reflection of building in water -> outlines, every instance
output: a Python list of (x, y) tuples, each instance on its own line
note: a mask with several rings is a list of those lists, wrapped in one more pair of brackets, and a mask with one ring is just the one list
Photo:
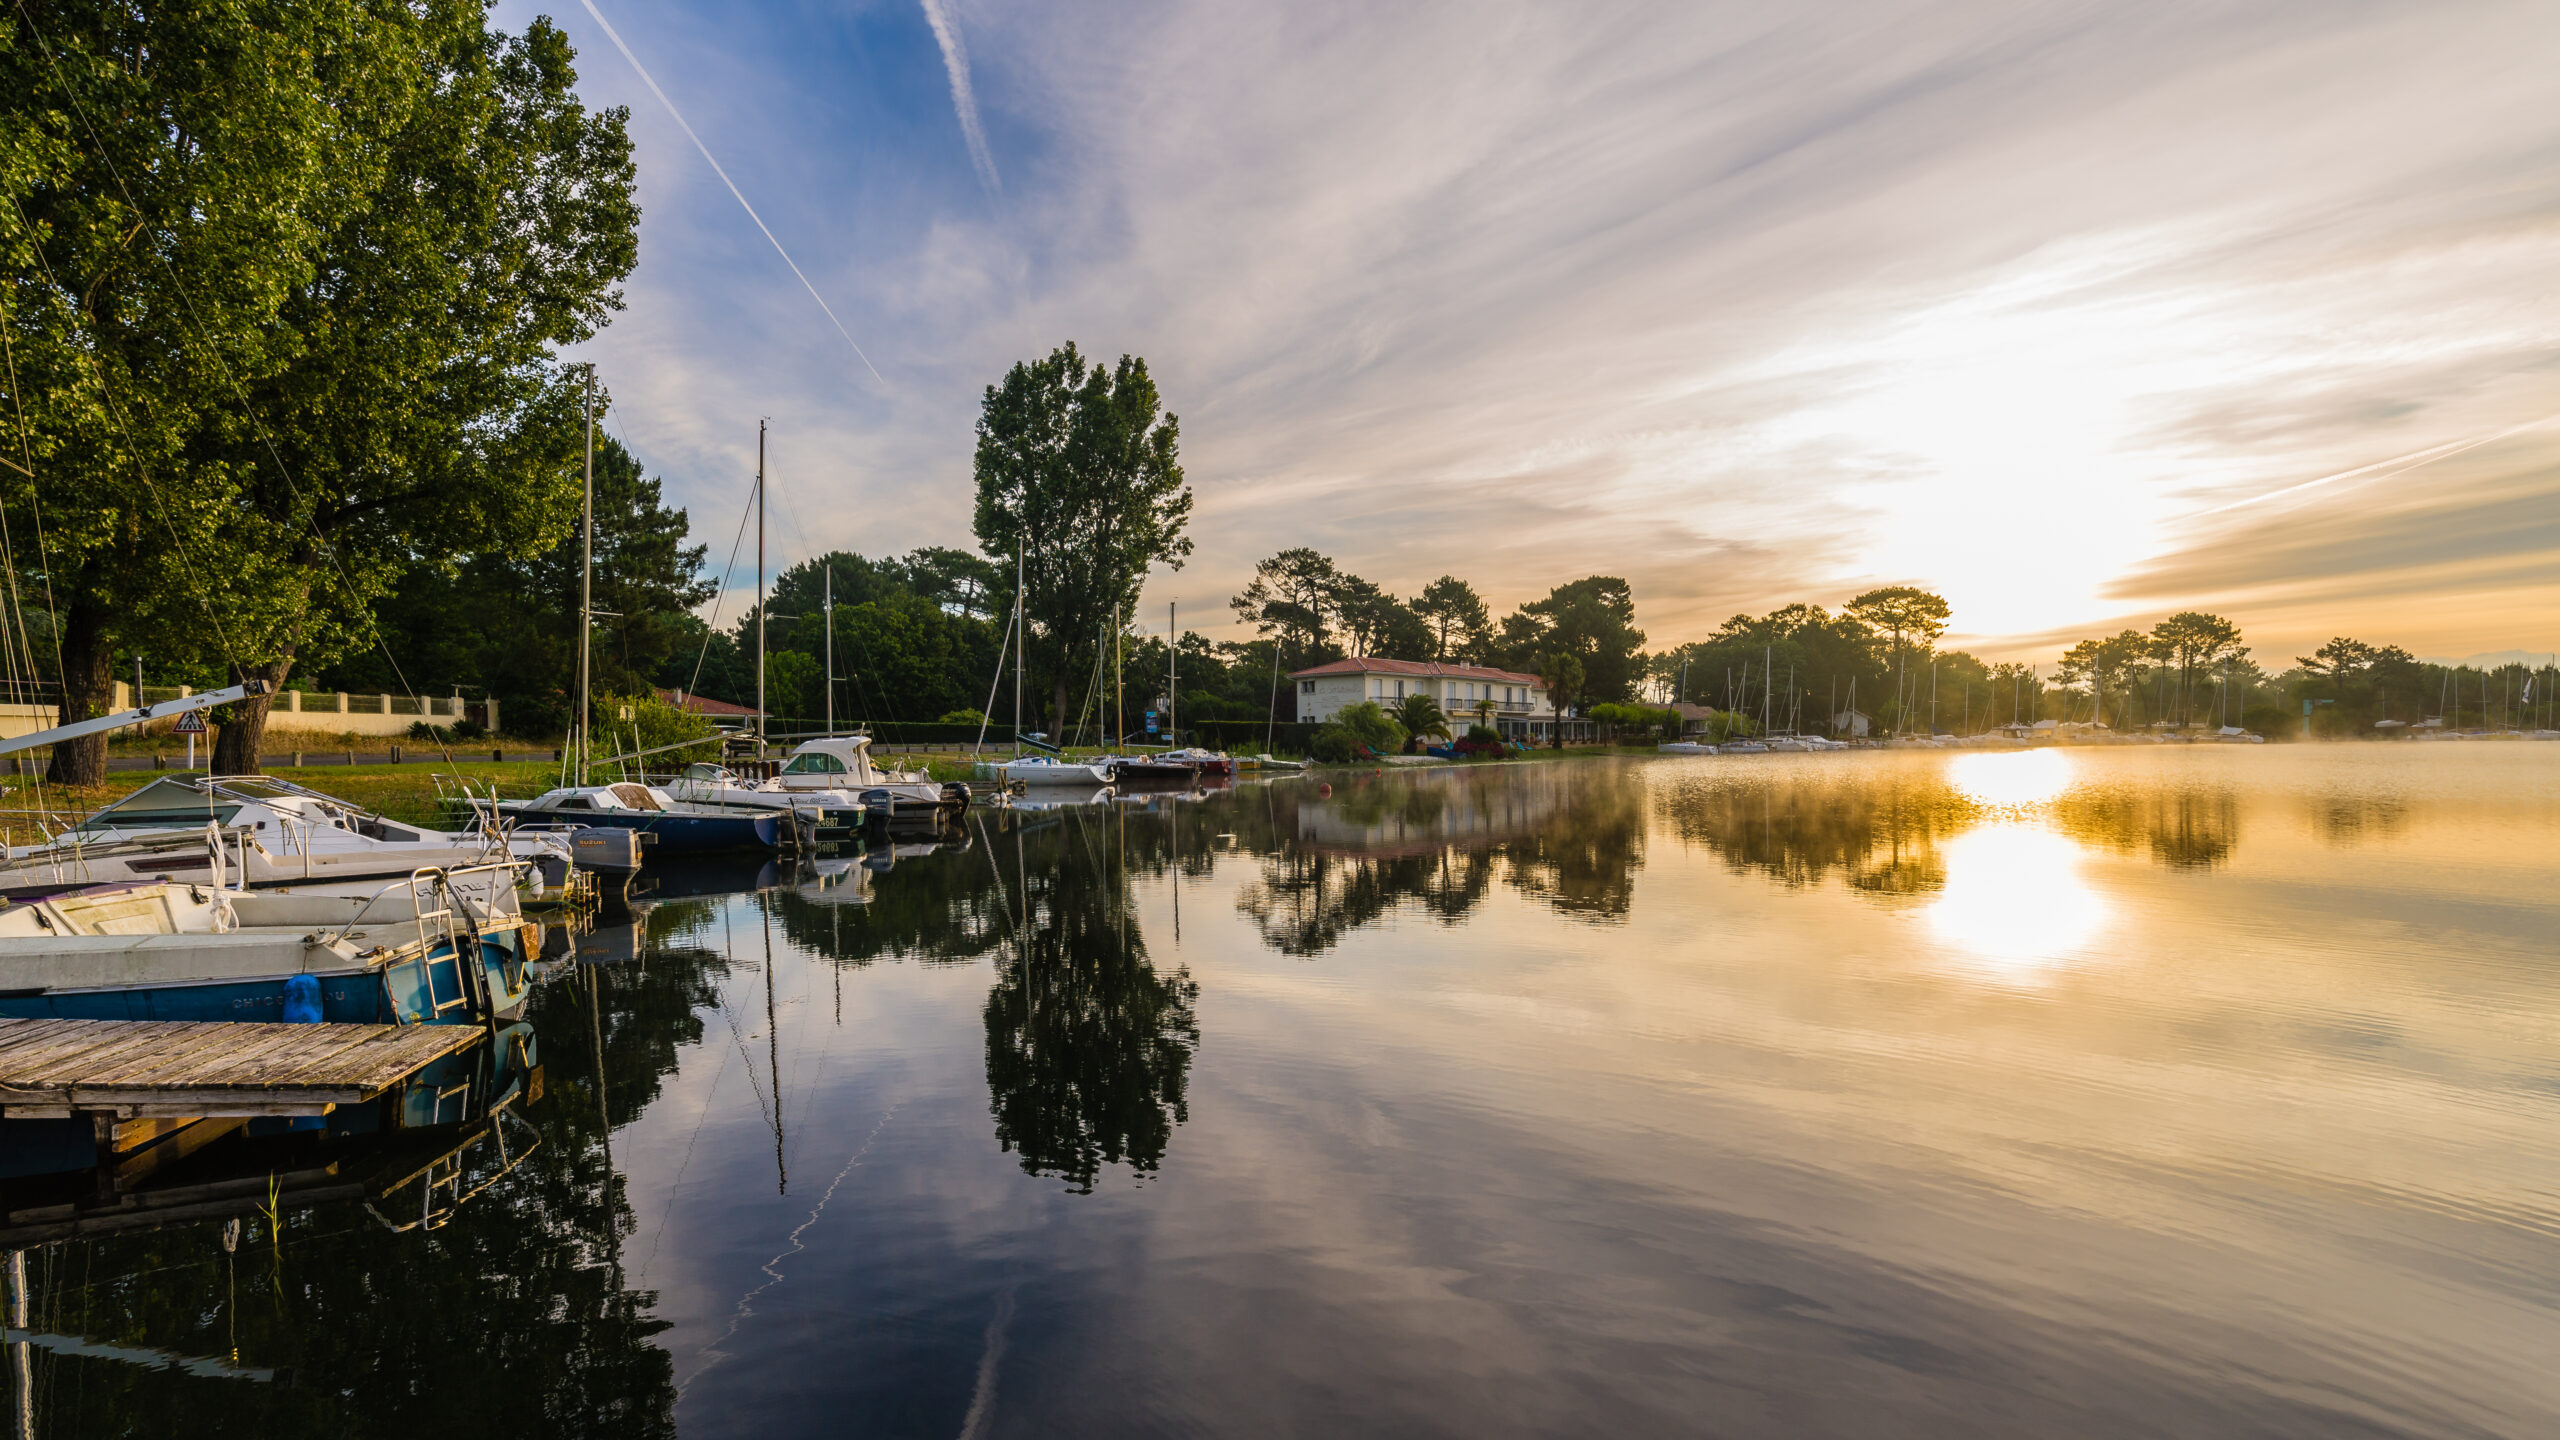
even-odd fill
[(1644, 850), (1642, 784), (1630, 767), (1594, 764), (1476, 771), (1450, 770), (1378, 777), (1330, 799), (1300, 798), (1293, 827), (1282, 831), (1258, 881), (1237, 902), (1275, 949), (1298, 956), (1322, 953), (1351, 931), (1406, 908), (1449, 924), (1462, 923), (1498, 881), (1564, 911), (1612, 919), (1625, 913)]
[(1295, 819), (1299, 846), (1319, 854), (1344, 854), (1383, 859), (1477, 848), (1533, 833), (1551, 818), (1559, 804), (1554, 786), (1465, 784), (1464, 772), (1445, 771), (1415, 784), (1389, 779), (1350, 789), (1346, 795), (1298, 807)]

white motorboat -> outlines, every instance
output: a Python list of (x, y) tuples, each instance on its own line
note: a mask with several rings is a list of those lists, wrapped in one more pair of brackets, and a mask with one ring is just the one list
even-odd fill
[(1039, 787), (1066, 786), (1090, 788), (1111, 784), (1114, 772), (1107, 763), (1074, 762), (1033, 755), (1007, 761), (985, 763), (978, 768), (989, 777), (1006, 783)]
[(800, 793), (840, 791), (852, 794), (864, 805), (867, 816), (878, 816), (890, 822), (950, 822), (966, 810), (971, 794), (966, 784), (935, 782), (926, 771), (892, 771), (874, 765), (869, 755), (870, 735), (812, 738), (793, 748), (769, 786), (777, 791)]
[(867, 809), (855, 794), (841, 789), (785, 789), (770, 781), (749, 781), (714, 763), (695, 763), (664, 788), (673, 799), (689, 805), (749, 813), (788, 813), (802, 818), (804, 828), (822, 840), (838, 839), (861, 830)]
[(529, 801), (501, 801), (494, 806), (497, 813), (525, 827), (558, 829), (605, 828), (634, 831), (655, 855), (702, 854), (741, 850), (773, 850), (787, 839), (798, 818), (787, 809), (754, 813), (685, 805), (664, 790), (628, 781), (602, 785), (561, 786)]
[(1716, 746), (1699, 742), (1683, 741), (1661, 743), (1658, 747), (1660, 753), (1677, 755), (1700, 756), (1713, 755), (1718, 753)]
[[(572, 863), (572, 849), (561, 836), (515, 833), (483, 823), (469, 830), (448, 831), (396, 822), (322, 793), (270, 776), (167, 776), (154, 781), (41, 843), (9, 848), (0, 869), (0, 889), (118, 883), (159, 878), (191, 879), (210, 874), (226, 859), (234, 881), (244, 888), (389, 881), (425, 868), (453, 870), (511, 860), (532, 861), (547, 886), (564, 883)], [(227, 857), (215, 854), (216, 834)]]

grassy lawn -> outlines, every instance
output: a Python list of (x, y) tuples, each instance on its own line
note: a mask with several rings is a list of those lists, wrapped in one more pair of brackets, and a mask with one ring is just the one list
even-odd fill
[[(444, 777), (448, 790), (456, 777), (484, 792), (494, 784), (501, 796), (528, 799), (560, 783), (560, 762), (546, 758), (491, 762), (483, 748), (477, 760), (458, 755), (453, 765), (442, 761), (381, 765), (293, 767), (285, 761), (289, 753), (267, 757), (267, 773), (402, 822), (435, 825), (445, 822), (438, 798), (437, 777)], [(161, 771), (112, 771), (105, 786), (71, 789), (45, 784), (39, 797), (37, 783), (28, 778), (0, 777), (0, 824), (31, 822), (39, 804), (52, 816), (83, 816), (159, 777)], [(937, 780), (969, 779), (972, 765), (964, 758), (934, 756), (927, 766)], [(910, 769), (907, 757), (882, 755), (880, 764)], [(600, 769), (592, 774), (599, 783), (619, 778), (611, 769)]]
[[(484, 759), (358, 767), (269, 765), (270, 774), (407, 823), (437, 825), (447, 820), (438, 802), (437, 779), (444, 776), (448, 790), (457, 777), (484, 791), (493, 785), (504, 796), (527, 799), (558, 783), (559, 763), (548, 759), (495, 762)], [(113, 772), (104, 786), (71, 790), (17, 777), (0, 777), (0, 826), (18, 830), (35, 822), (40, 813), (56, 817), (82, 816), (157, 779), (160, 771)], [(973, 766), (968, 758), (945, 755), (909, 756), (890, 753), (877, 757), (885, 767), (928, 769), (937, 781), (971, 779)], [(1513, 759), (1443, 762), (1461, 765), (1544, 762), (1616, 755), (1652, 755), (1653, 747), (1573, 746), (1560, 753), (1544, 749)], [(1317, 769), (1397, 768), (1366, 763)], [(12, 837), (23, 843), (30, 835)]]
[[(453, 765), (417, 763), (399, 765), (305, 767), (269, 766), (273, 775), (404, 822), (436, 825), (441, 819), (435, 776), (463, 777), (482, 790), (494, 782), (502, 794), (527, 798), (557, 783), (558, 764), (549, 760), (494, 762), (483, 759)], [(155, 771), (112, 772), (105, 786), (75, 789), (46, 785), (39, 796), (33, 780), (11, 777), (0, 779), (0, 808), (28, 817), (39, 802), (54, 815), (83, 815), (160, 777)]]

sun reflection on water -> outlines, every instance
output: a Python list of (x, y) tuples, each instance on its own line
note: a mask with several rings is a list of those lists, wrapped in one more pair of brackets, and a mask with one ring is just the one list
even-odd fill
[(1948, 770), (1949, 781), (1966, 797), (1985, 806), (2014, 807), (2041, 805), (2060, 797), (2074, 778), (2072, 758), (2054, 749), (2015, 753), (1970, 753), (1953, 758)]
[(1945, 887), (1927, 911), (1930, 925), (1940, 940), (1969, 960), (2012, 978), (2027, 979), (2081, 951), (2108, 917), (2107, 903), (2082, 876), (2080, 851), (2067, 837), (2040, 826), (2002, 823), (1952, 837), (1944, 845)]

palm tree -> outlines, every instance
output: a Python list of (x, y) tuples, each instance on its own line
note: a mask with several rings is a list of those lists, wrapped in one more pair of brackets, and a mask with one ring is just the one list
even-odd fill
[(1585, 671), (1579, 657), (1568, 651), (1560, 651), (1548, 655), (1541, 665), (1540, 676), (1554, 712), (1552, 723), (1552, 748), (1561, 751), (1564, 747), (1563, 737), (1565, 715), (1582, 692), (1586, 681)]
[(1436, 699), (1427, 694), (1416, 693), (1404, 697), (1392, 715), (1406, 732), (1405, 754), (1415, 753), (1422, 737), (1434, 735), (1446, 738), (1449, 734), (1447, 718)]

